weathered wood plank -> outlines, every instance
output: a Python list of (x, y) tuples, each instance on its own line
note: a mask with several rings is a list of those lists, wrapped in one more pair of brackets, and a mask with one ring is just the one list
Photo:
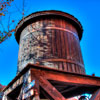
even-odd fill
[(31, 79), (34, 80), (35, 80), (35, 85), (33, 89), (34, 89), (34, 95), (32, 99), (33, 100), (40, 100), (39, 93), (40, 95), (40, 93), (39, 80), (33, 75), (31, 73)]
[(63, 61), (64, 71), (67, 71), (67, 64), (64, 62)]
[(39, 79), (39, 83), (42, 88), (55, 100), (66, 100), (57, 89), (53, 86), (52, 85), (50, 82), (42, 77), (38, 77)]
[(63, 70), (62, 65), (62, 63), (61, 62), (57, 62), (59, 63), (59, 70)]
[(81, 76), (77, 75), (78, 74), (73, 74), (73, 75), (69, 73), (65, 73), (67, 74), (63, 73), (56, 72), (50, 71), (46, 71), (35, 69), (31, 69), (33, 74), (36, 74), (37, 76), (37, 72), (40, 76), (44, 75), (42, 76), (49, 80), (53, 80), (62, 82), (71, 83), (75, 84), (73, 83), (82, 85), (95, 86), (100, 86), (100, 79), (93, 78), (89, 77), (85, 77), (85, 75)]

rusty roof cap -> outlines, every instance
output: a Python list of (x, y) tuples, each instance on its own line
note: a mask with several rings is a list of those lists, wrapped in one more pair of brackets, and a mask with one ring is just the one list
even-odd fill
[(15, 37), (18, 43), (19, 43), (20, 37), (20, 35), (22, 31), (28, 24), (32, 23), (32, 21), (34, 21), (38, 18), (45, 16), (50, 16), (50, 15), (54, 16), (58, 16), (63, 17), (66, 21), (66, 19), (72, 22), (76, 28), (78, 32), (79, 39), (81, 40), (83, 31), (83, 29), (81, 23), (77, 20), (79, 19), (77, 19), (73, 16), (67, 13), (61, 11), (53, 10), (48, 10), (44, 11), (41, 11), (33, 13), (27, 16), (19, 22), (15, 29)]

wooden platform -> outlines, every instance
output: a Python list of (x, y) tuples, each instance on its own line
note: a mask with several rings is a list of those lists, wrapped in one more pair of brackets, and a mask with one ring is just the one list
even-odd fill
[(72, 97), (86, 93), (88, 93), (93, 94), (90, 100), (100, 100), (100, 78), (98, 77), (91, 76), (78, 74), (66, 72), (63, 71), (50, 68), (38, 65), (29, 64), (13, 79), (3, 91), (4, 91), (4, 95), (6, 99), (4, 100), (17, 100), (18, 97), (18, 100), (21, 100), (21, 97), (24, 100), (26, 100), (26, 98), (31, 98), (28, 100), (41, 100), (45, 99), (52, 100), (69, 100), (70, 97)]

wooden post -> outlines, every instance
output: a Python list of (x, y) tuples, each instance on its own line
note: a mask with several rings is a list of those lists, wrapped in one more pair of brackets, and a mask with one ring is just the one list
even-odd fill
[(40, 95), (39, 83), (39, 81), (35, 76), (31, 75), (31, 81), (34, 80), (35, 80), (35, 86), (33, 88), (34, 92), (34, 96), (33, 96), (32, 100), (40, 100), (39, 93)]
[(34, 94), (35, 92), (33, 99), (31, 100), (40, 100), (39, 94), (37, 90), (38, 89), (34, 90)]

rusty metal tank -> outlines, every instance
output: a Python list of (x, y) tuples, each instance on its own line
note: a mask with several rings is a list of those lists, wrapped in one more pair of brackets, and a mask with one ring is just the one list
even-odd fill
[(80, 45), (80, 41), (82, 37), (82, 34), (83, 30), (81, 25), (79, 21), (73, 16), (67, 13), (66, 13), (59, 11), (49, 10), (51, 11), (43, 11), (34, 13), (24, 18), (24, 20), (21, 20), (18, 24), (16, 28), (15, 38), (19, 44), (18, 66), (18, 72), (19, 72), (29, 63), (35, 64), (37, 63), (44, 66), (61, 70), (74, 73), (85, 74), (85, 70), (81, 52)]

